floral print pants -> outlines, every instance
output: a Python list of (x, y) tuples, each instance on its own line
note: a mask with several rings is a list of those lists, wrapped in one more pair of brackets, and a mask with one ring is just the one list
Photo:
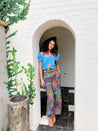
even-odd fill
[(47, 95), (47, 110), (46, 114), (48, 118), (52, 118), (53, 116), (53, 114), (58, 115), (60, 115), (61, 114), (62, 104), (61, 88), (60, 74), (60, 72), (59, 74), (57, 70), (50, 72), (43, 72), (43, 77), (45, 82), (45, 86)]

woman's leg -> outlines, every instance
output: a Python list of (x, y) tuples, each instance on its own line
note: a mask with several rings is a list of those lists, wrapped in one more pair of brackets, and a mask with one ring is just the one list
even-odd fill
[(53, 127), (53, 123), (52, 118), (53, 118), (53, 114), (54, 108), (53, 110), (54, 106), (54, 100), (53, 89), (52, 84), (51, 73), (45, 73), (44, 76), (45, 84), (47, 96), (47, 110), (46, 114), (49, 119), (49, 122), (48, 123), (50, 127)]
[(52, 83), (51, 82), (47, 82), (44, 84), (46, 84), (47, 98), (47, 115), (50, 119), (51, 118), (53, 117), (53, 113), (54, 101), (53, 91), (52, 87)]
[[(60, 74), (56, 71), (55, 71), (53, 76), (52, 83), (54, 95), (54, 113), (53, 114), (59, 115), (61, 114), (62, 106), (62, 98), (61, 91), (61, 87)], [(55, 115), (54, 115), (54, 119), (55, 119)], [(56, 120), (54, 120), (54, 121), (55, 121)]]

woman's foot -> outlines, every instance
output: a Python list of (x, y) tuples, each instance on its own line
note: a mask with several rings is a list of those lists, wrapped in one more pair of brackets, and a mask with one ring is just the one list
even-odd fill
[(56, 121), (56, 117), (54, 113), (53, 115), (53, 119), (52, 120), (54, 124)]
[(48, 125), (51, 127), (53, 127), (53, 123), (52, 118), (49, 118)]

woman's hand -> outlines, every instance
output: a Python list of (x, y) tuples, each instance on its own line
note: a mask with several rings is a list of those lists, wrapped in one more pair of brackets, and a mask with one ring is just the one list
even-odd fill
[(41, 82), (41, 86), (44, 87), (45, 87), (45, 82), (42, 78)]
[(60, 70), (58, 70), (58, 73), (60, 73)]
[(55, 61), (57, 70), (58, 70), (58, 73), (60, 73), (60, 68), (58, 62), (59, 61)]
[(39, 61), (39, 71), (41, 82), (41, 86), (44, 87), (45, 87), (45, 82), (43, 78), (42, 71), (42, 61)]

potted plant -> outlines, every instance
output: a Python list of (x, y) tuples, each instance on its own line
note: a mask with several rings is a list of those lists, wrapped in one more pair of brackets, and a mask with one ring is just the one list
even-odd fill
[[(35, 70), (32, 64), (28, 63), (28, 68), (26, 68), (23, 66), (19, 67), (20, 61), (17, 61), (16, 58), (15, 53), (18, 51), (13, 47), (12, 51), (9, 46), (8, 50), (9, 49), (7, 53), (8, 54), (7, 57), (11, 56), (9, 57), (12, 57), (8, 59), (7, 62), (8, 80), (9, 81), (4, 83), (6, 84), (9, 92), (8, 110), (8, 114), (9, 128), (10, 131), (14, 129), (15, 129), (15, 131), (21, 130), (28, 131), (29, 129), (29, 104), (33, 105), (33, 100), (35, 97), (35, 88), (33, 80), (34, 76), (34, 70)], [(24, 83), (24, 79), (21, 77), (19, 77), (20, 73), (24, 76), (24, 73), (26, 78)]]
[[(12, 131), (14, 129), (16, 131), (20, 130), (28, 131), (29, 129), (29, 104), (33, 105), (33, 100), (35, 97), (35, 88), (33, 80), (34, 76), (34, 72), (35, 70), (32, 64), (28, 63), (27, 66), (29, 67), (20, 66), (20, 61), (17, 61), (16, 58), (16, 53), (17, 51), (14, 46), (11, 50), (10, 46), (10, 42), (9, 39), (6, 43), (7, 65), (8, 81), (4, 83), (8, 86), (5, 87), (7, 88), (9, 93), (8, 110), (8, 120), (9, 130)], [(17, 32), (17, 30), (7, 37), (5, 38), (8, 39), (14, 36)], [(21, 74), (24, 77), (20, 77)], [(25, 77), (25, 81), (24, 79)]]

